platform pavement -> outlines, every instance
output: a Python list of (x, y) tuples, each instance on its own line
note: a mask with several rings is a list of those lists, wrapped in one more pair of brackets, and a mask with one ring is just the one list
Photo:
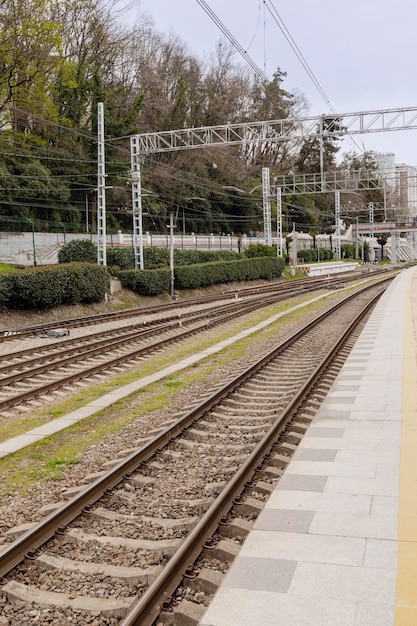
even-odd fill
[(417, 622), (417, 325), (417, 267), (400, 274), (380, 300), (355, 346), (272, 495), (268, 501), (199, 626), (416, 626)]

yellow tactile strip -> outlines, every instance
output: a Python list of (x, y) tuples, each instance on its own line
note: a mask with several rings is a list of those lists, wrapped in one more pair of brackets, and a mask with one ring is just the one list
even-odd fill
[(405, 306), (402, 399), (401, 465), (400, 466), (400, 495), (398, 527), (398, 564), (395, 626), (417, 626), (417, 620), (417, 273), (415, 270), (408, 285)]

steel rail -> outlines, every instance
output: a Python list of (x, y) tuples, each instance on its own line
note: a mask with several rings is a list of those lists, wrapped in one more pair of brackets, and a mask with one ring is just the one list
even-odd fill
[[(325, 286), (330, 284), (357, 280), (361, 277), (354, 273), (348, 273), (341, 275), (310, 277), (303, 279), (298, 279), (291, 282), (274, 281), (265, 285), (230, 290), (222, 293), (194, 298), (183, 298), (179, 301), (158, 305), (127, 309), (123, 311), (112, 312), (52, 322), (16, 329), (0, 331), (0, 341), (8, 341), (33, 335), (50, 329), (62, 327), (67, 328), (73, 328), (96, 324), (135, 316), (152, 314), (175, 308), (181, 308), (218, 300), (225, 300), (231, 298), (237, 293), (243, 297), (275, 290), (279, 290), (284, 292), (301, 291), (310, 287), (317, 289), (321, 285)], [(388, 270), (373, 270), (373, 276), (378, 275)]]
[(223, 517), (230, 511), (234, 502), (242, 493), (258, 467), (270, 452), (275, 442), (304, 401), (342, 347), (347, 341), (358, 325), (382, 294), (378, 294), (359, 314), (351, 323), (339, 339), (269, 430), (203, 516), (143, 595), (135, 601), (129, 613), (121, 622), (121, 626), (151, 626), (161, 611), (162, 603), (170, 596), (180, 584), (188, 567), (193, 564), (202, 551), (205, 543), (213, 534), (219, 526)]
[[(175, 423), (168, 426), (140, 448), (121, 461), (114, 467), (46, 517), (0, 552), (0, 576), (4, 576), (19, 563), (23, 560), (28, 553), (36, 550), (83, 512), (88, 512), (89, 508), (106, 493), (110, 492), (119, 483), (133, 472), (156, 452), (161, 450), (175, 437), (254, 374), (298, 339), (348, 302), (359, 295), (355, 292), (311, 321), (238, 375), (234, 380), (228, 382), (181, 417)], [(297, 403), (293, 400), (290, 405), (292, 407)], [(366, 291), (369, 287), (358, 293)]]
[[(245, 304), (250, 304), (250, 300), (237, 302), (234, 300), (227, 304), (218, 305), (198, 311), (180, 313), (161, 319), (146, 320), (118, 328), (101, 331), (84, 336), (78, 337), (71, 341), (65, 340), (17, 351), (8, 355), (12, 362), (7, 365), (0, 366), (0, 373), (32, 367), (43, 362), (50, 363), (50, 367), (72, 355), (89, 357), (94, 356), (93, 349), (99, 349), (99, 355), (102, 348), (108, 351), (125, 343), (129, 343), (134, 339), (140, 339), (163, 330), (168, 330), (176, 325), (183, 325), (192, 323), (201, 318), (213, 316), (223, 312), (227, 313), (231, 309), (240, 308)], [(14, 361), (28, 354), (48, 351), (50, 349), (50, 354), (34, 357), (26, 361), (18, 362)], [(267, 304), (280, 301), (289, 295), (278, 292), (265, 301)], [(13, 382), (13, 378), (11, 377), (6, 380)], [(4, 383), (0, 377), (0, 386)], [(24, 378), (26, 373), (22, 372)], [(15, 380), (19, 380), (18, 375)]]
[[(283, 294), (278, 294), (266, 300), (246, 302), (242, 312), (242, 303), (233, 305), (232, 312), (224, 312), (213, 320), (207, 320), (197, 327), (183, 331), (172, 337), (172, 336), (128, 353), (54, 381), (0, 401), (0, 411), (28, 401), (50, 392), (109, 369), (146, 355), (178, 341), (193, 335), (200, 331), (229, 321), (237, 316), (249, 313), (254, 310), (267, 306), (284, 298)], [(25, 378), (31, 378), (36, 374), (40, 374), (54, 367), (63, 367), (79, 360), (79, 354), (37, 368), (11, 376), (0, 381), (0, 388), (7, 386), (8, 382), (19, 381)], [(100, 347), (85, 351), (82, 356), (86, 359), (102, 353)], [(195, 319), (207, 317), (203, 312), (195, 313)], [(131, 340), (118, 340), (120, 345), (131, 342)], [(155, 328), (149, 329), (149, 334), (155, 333)], [(118, 346), (113, 344), (112, 349)]]
[[(184, 298), (179, 301), (151, 306), (127, 309), (123, 311), (105, 313), (59, 321), (42, 324), (9, 331), (2, 331), (12, 333), (10, 334), (0, 335), (0, 341), (9, 341), (18, 338), (22, 338), (38, 332), (43, 332), (49, 329), (60, 327), (69, 328), (81, 327), (87, 325), (91, 325), (138, 315), (147, 315), (169, 310), (173, 308), (177, 309), (218, 300), (222, 301), (233, 298), (237, 292), (241, 296), (246, 296), (255, 295), (266, 291), (281, 290), (285, 292), (293, 290), (295, 287), (294, 283), (273, 282), (266, 285), (232, 290), (222, 293), (203, 296), (195, 298)], [(314, 280), (315, 281), (324, 283), (326, 279), (322, 277), (315, 277), (308, 279), (298, 279), (296, 282), (301, 290)]]

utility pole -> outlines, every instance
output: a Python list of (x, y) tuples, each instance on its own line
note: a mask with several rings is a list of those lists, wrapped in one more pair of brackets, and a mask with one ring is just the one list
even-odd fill
[(133, 216), (133, 239), (134, 259), (135, 269), (144, 270), (143, 242), (143, 221), (142, 198), (141, 173), (141, 162), (144, 157), (140, 156), (134, 160), (133, 155), (136, 149), (137, 137), (130, 137), (131, 147), (131, 152), (132, 156), (131, 165), (132, 202)]
[(358, 259), (359, 253), (359, 230), (358, 232), (359, 224), (359, 219), (360, 218), (356, 217), (356, 246), (355, 255), (356, 259)]
[(172, 299), (175, 299), (175, 287), (174, 282), (175, 280), (174, 267), (174, 222), (173, 213), (171, 211), (170, 216), (169, 228), (170, 234), (170, 295)]
[(99, 101), (98, 106), (98, 184), (97, 188), (98, 194), (97, 210), (98, 244), (98, 264), (106, 266), (107, 265), (106, 254), (106, 217), (105, 178), (106, 178), (105, 169), (104, 138), (104, 112), (103, 103)]
[(282, 200), (281, 187), (277, 187), (277, 257), (283, 257), (282, 244)]
[(293, 240), (292, 242), (293, 266), (291, 270), (292, 275), (295, 275), (297, 266), (297, 258), (298, 248), (297, 244), (296, 231), (295, 222), (293, 222), (292, 236)]
[(369, 223), (370, 229), (369, 233), (370, 239), (370, 248), (369, 252), (370, 256), (370, 260), (371, 264), (373, 262), (375, 257), (375, 253), (373, 245), (374, 233), (374, 205), (371, 201), (369, 204)]
[(335, 227), (336, 233), (335, 231), (336, 237), (336, 260), (341, 260), (341, 254), (340, 231), (340, 190), (336, 190), (335, 195)]
[(265, 245), (272, 246), (271, 223), (270, 183), (270, 172), (269, 168), (265, 167), (262, 170), (262, 180), (263, 202), (264, 231)]

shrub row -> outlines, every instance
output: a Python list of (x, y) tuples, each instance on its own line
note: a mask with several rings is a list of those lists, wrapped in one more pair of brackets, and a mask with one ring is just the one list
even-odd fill
[(63, 265), (33, 268), (11, 273), (0, 275), (0, 306), (16, 309), (47, 309), (64, 304), (71, 305), (81, 303), (89, 303), (102, 301), (109, 288), (109, 274), (107, 268), (90, 263), (72, 263)]
[(118, 273), (118, 277), (120, 280), (123, 287), (130, 289), (136, 293), (146, 296), (155, 296), (169, 291), (170, 279), (170, 269), (154, 269), (152, 270), (123, 270)]
[(258, 257), (251, 259), (239, 259), (235, 261), (201, 264), (180, 267), (176, 268), (175, 275), (175, 284), (178, 289), (192, 289), (222, 283), (238, 281), (250, 281), (260, 279), (272, 280), (282, 275), (284, 265), (284, 261), (275, 257)]
[[(233, 260), (241, 257), (239, 253), (229, 250), (212, 251), (198, 250), (188, 250), (174, 249), (174, 265), (179, 266), (223, 260)], [(70, 242), (59, 251), (58, 256), (59, 263), (80, 262), (91, 262), (93, 263), (97, 261), (97, 249), (96, 245), (86, 238), (85, 240), (74, 240)], [(108, 268), (116, 268), (116, 271), (123, 270), (134, 269), (134, 252), (132, 247), (124, 247), (122, 248), (112, 247), (107, 249), (106, 253)], [(151, 247), (143, 249), (144, 260), (144, 264), (147, 269), (152, 269), (169, 266), (169, 250), (165, 248)]]
[(301, 259), (307, 263), (317, 261), (327, 261), (333, 259), (333, 251), (329, 249), (319, 249), (314, 249), (299, 250), (297, 253), (297, 258)]
[[(272, 280), (281, 276), (284, 268), (284, 260), (276, 257), (259, 257), (251, 259), (238, 259), (234, 261), (224, 261), (180, 266), (175, 268), (175, 289), (194, 289), (227, 282), (248, 281), (260, 279)], [(118, 272), (123, 286), (143, 295), (157, 295), (169, 291), (170, 279), (170, 269), (160, 269), (158, 270), (130, 270)]]
[[(224, 260), (233, 260), (241, 257), (238, 253), (228, 250), (220, 251), (188, 250), (174, 249), (174, 266), (180, 266)], [(133, 248), (107, 248), (107, 265), (111, 268), (118, 268), (121, 270), (134, 269), (134, 255)], [(165, 267), (169, 267), (169, 252), (166, 248), (151, 247), (143, 249), (144, 265), (146, 269), (155, 269)]]

